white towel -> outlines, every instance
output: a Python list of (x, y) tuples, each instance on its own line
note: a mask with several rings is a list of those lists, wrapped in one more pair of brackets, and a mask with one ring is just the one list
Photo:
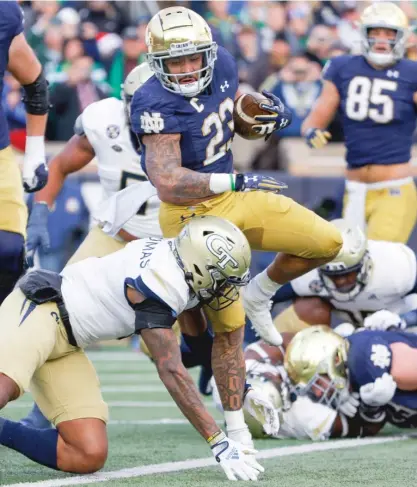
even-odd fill
[(349, 223), (357, 225), (366, 233), (366, 218), (365, 211), (367, 188), (367, 184), (360, 182), (346, 180), (347, 204), (344, 208), (343, 214), (343, 218)]
[(118, 192), (108, 199), (102, 202), (92, 216), (98, 221), (98, 225), (102, 228), (105, 233), (113, 237), (117, 235), (120, 230), (128, 220), (134, 216), (142, 205), (151, 197), (158, 194), (155, 188), (150, 182), (146, 181), (133, 184)]

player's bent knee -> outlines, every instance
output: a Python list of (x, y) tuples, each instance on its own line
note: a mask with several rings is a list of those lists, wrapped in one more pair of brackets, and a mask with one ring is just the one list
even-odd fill
[(85, 462), (83, 467), (83, 471), (78, 473), (94, 473), (103, 468), (106, 462), (108, 454), (108, 447), (107, 442), (105, 444), (99, 443), (94, 443), (85, 445), (82, 452), (83, 457)]
[(0, 409), (6, 406), (8, 402), (18, 398), (20, 393), (19, 387), (13, 379), (4, 374), (0, 373)]

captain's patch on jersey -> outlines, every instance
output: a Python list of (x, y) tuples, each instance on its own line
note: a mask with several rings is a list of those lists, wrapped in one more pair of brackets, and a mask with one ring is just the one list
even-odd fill
[(106, 127), (106, 134), (109, 138), (114, 139), (118, 137), (120, 133), (120, 128), (118, 125), (112, 124)]
[(149, 113), (145, 111), (140, 117), (141, 123), (141, 127), (145, 133), (160, 133), (164, 128), (164, 121), (160, 113), (156, 112)]
[(382, 344), (373, 344), (372, 347), (371, 360), (375, 366), (385, 369), (390, 366), (391, 353), (388, 347)]

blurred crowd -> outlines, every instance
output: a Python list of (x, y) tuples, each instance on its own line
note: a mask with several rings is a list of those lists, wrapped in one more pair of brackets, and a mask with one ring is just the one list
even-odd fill
[[(351, 1), (203, 1), (172, 2), (83, 1), (20, 1), (25, 14), (25, 31), (27, 38), (43, 65), (51, 88), (52, 108), (49, 119), (47, 135), (48, 140), (66, 141), (72, 136), (73, 122), (87, 105), (108, 96), (120, 97), (123, 79), (135, 65), (143, 61), (146, 52), (145, 33), (147, 21), (161, 8), (176, 4), (186, 5), (205, 17), (212, 29), (213, 35), (218, 44), (226, 47), (236, 57), (243, 91), (259, 91), (265, 88), (275, 93), (292, 109), (294, 116), (293, 124), (281, 135), (285, 137), (299, 136), (301, 124), (321, 90), (320, 73), (326, 61), (333, 56), (360, 50), (360, 41), (356, 23), (363, 8), (370, 2)], [(20, 100), (19, 86), (11, 76), (6, 75), (3, 99), (11, 130), (23, 129), (25, 125), (24, 109)], [(412, 21), (417, 17), (415, 1), (400, 2)], [(414, 34), (410, 40), (409, 56), (417, 58)], [(339, 141), (342, 137), (337, 128), (333, 127), (334, 140)]]

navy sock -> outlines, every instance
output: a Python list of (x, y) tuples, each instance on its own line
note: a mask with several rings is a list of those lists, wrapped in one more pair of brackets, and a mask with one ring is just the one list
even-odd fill
[(31, 428), (20, 423), (0, 418), (0, 444), (17, 451), (32, 460), (42, 465), (58, 470), (57, 463), (57, 453), (58, 431), (55, 429), (44, 430)]
[[(189, 366), (202, 365), (211, 370), (211, 358), (213, 342), (213, 335), (211, 331), (207, 328), (203, 334), (196, 336), (192, 336), (184, 334), (183, 333), (182, 338), (188, 348), (188, 352), (190, 355), (188, 358), (189, 362), (194, 364)], [(183, 348), (181, 345), (181, 351)]]

